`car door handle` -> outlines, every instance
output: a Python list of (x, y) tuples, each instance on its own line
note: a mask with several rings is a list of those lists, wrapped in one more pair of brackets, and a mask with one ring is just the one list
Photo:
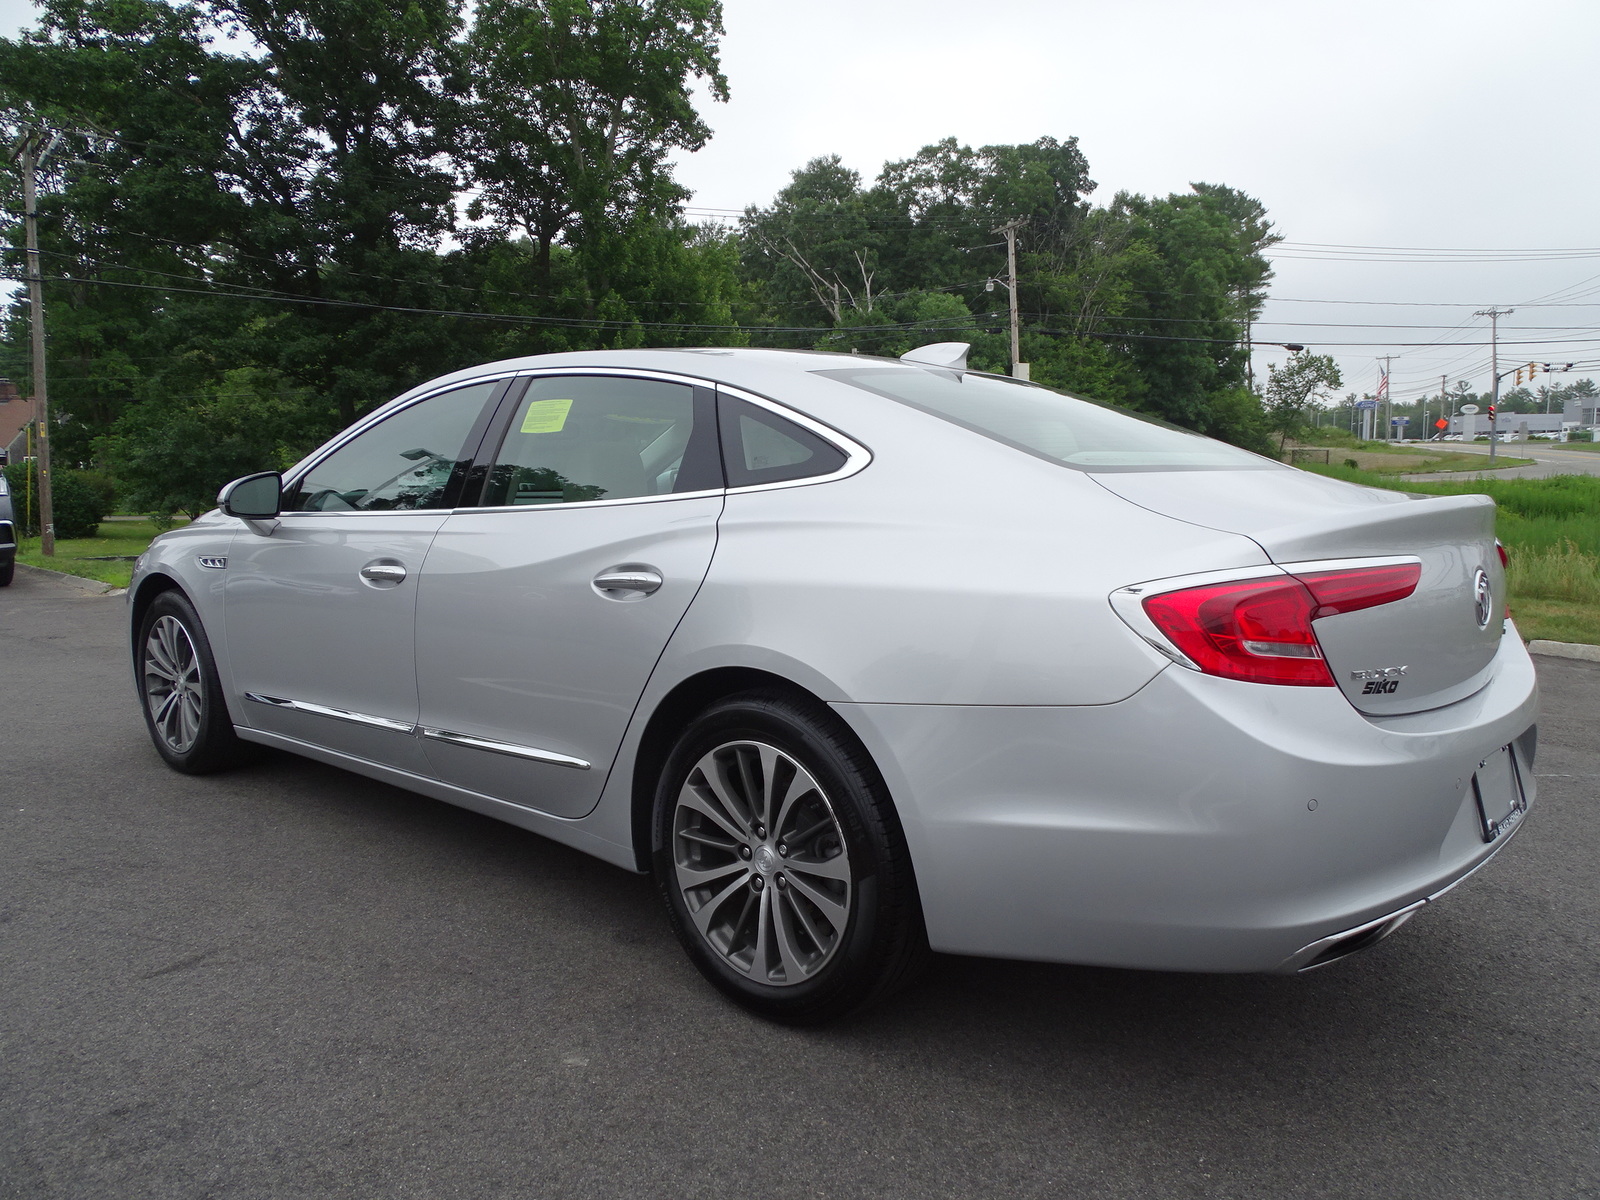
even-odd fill
[(634, 593), (642, 596), (651, 594), (661, 587), (664, 581), (660, 573), (650, 568), (620, 568), (603, 572), (592, 579), (593, 586), (602, 593)]
[(362, 567), (359, 572), (362, 579), (374, 585), (392, 586), (403, 582), (408, 575), (404, 565), (392, 562), (374, 562)]

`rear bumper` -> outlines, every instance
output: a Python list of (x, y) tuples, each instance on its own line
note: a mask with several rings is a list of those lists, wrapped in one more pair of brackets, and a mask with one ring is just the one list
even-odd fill
[[(1479, 761), (1513, 740), (1531, 767), (1538, 696), (1533, 665), (1509, 624), (1489, 684), (1474, 696), (1432, 712), (1392, 718), (1363, 718), (1336, 689), (1276, 687), (1221, 680), (1173, 666), (1120, 704), (1071, 708), (837, 704), (882, 767), (910, 842), (932, 945), (950, 952), (1142, 968), (1217, 971), (1301, 970), (1336, 943), (1397, 927), (1413, 908), (1453, 886), (1503, 847), (1512, 834), (1484, 843), (1470, 781)], [(1535, 799), (1532, 770), (1524, 775), (1530, 803)]]

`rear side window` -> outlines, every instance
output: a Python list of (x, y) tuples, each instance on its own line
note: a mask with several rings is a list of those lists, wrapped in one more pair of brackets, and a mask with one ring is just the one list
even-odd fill
[(728, 486), (739, 487), (804, 479), (831, 474), (844, 466), (847, 460), (844, 452), (810, 431), (769, 411), (725, 395), (718, 397), (719, 422)]
[(721, 487), (711, 428), (711, 393), (673, 382), (610, 376), (534, 377), (516, 407), (489, 474), (482, 507), (520, 507), (653, 497)]
[(1038, 385), (975, 373), (887, 365), (816, 373), (911, 406), (1044, 459), (1087, 472), (1187, 471), (1289, 468), (1232, 446), (1127, 410), (1112, 409)]

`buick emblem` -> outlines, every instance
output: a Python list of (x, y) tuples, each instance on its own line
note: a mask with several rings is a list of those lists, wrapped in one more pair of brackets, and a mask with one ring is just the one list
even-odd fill
[(1481, 567), (1476, 572), (1474, 582), (1474, 595), (1476, 619), (1479, 628), (1487, 628), (1493, 614), (1493, 595), (1489, 577)]

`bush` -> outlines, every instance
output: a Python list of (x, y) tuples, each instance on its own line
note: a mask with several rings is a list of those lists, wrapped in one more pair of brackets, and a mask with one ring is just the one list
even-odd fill
[[(56, 470), (52, 474), (52, 498), (55, 535), (59, 538), (85, 538), (94, 536), (101, 521), (112, 506), (108, 494), (114, 490), (103, 477), (94, 472)], [(35, 460), (6, 466), (5, 474), (12, 493), (17, 525), (23, 536), (37, 536), (41, 530)]]
[(303, 395), (284, 386), (275, 374), (249, 367), (228, 372), (221, 383), (208, 394), (197, 398), (163, 397), (131, 405), (108, 433), (95, 440), (96, 453), (122, 485), (122, 498), (131, 510), (166, 515), (181, 512), (196, 518), (214, 505), (218, 490), (230, 480), (261, 470), (280, 469), (296, 461), (302, 444), (316, 445), (323, 431), (314, 427)]

